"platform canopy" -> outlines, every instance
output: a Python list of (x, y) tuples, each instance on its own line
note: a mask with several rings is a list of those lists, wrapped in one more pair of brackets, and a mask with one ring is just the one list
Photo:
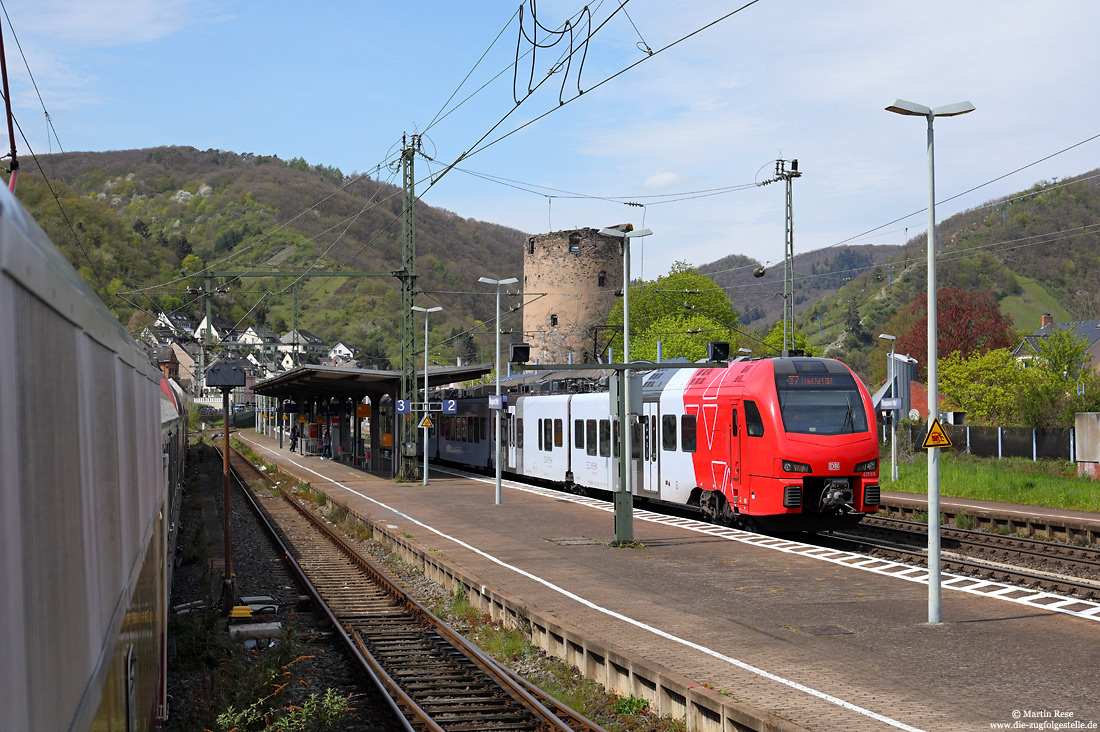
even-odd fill
[[(308, 398), (324, 399), (331, 398), (358, 398), (365, 394), (390, 394), (396, 397), (400, 382), (400, 372), (374, 369), (360, 369), (314, 365), (303, 365), (253, 385), (252, 389), (255, 394), (287, 399)], [(430, 368), (428, 380), (430, 388), (458, 383), (478, 378), (493, 371), (491, 363), (466, 366)], [(417, 376), (418, 387), (422, 387), (424, 375), (422, 369)]]

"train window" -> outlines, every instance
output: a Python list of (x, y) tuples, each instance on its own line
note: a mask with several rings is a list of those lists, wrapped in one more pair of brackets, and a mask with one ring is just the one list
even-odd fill
[(695, 415), (684, 415), (681, 420), (681, 443), (682, 451), (694, 453), (696, 450), (696, 434), (697, 428)]
[(746, 431), (749, 437), (760, 437), (764, 436), (765, 431), (763, 422), (757, 405), (752, 400), (745, 400), (744, 404), (746, 417)]
[(738, 422), (737, 413), (736, 409), (731, 409), (731, 436), (737, 436), (738, 432)]
[(544, 436), (543, 428), (544, 420), (539, 418), (538, 425), (538, 447), (539, 451), (544, 450)]
[[(869, 423), (862, 395), (853, 377), (849, 374), (834, 374), (824, 373), (824, 366), (810, 360), (797, 374), (776, 375), (780, 414), (784, 427), (788, 433), (825, 434), (829, 435), (867, 432)], [(808, 368), (811, 364), (820, 366), (818, 373), (811, 373)]]
[(662, 448), (666, 451), (675, 451), (677, 447), (676, 415), (664, 415), (662, 418)]
[(516, 421), (516, 448), (522, 449), (524, 445), (524, 422), (523, 418), (518, 418)]
[(481, 429), (481, 439), (483, 440), (488, 439), (489, 432), (488, 427), (488, 417), (480, 417)]
[(650, 438), (649, 442), (651, 447), (650, 451), (650, 461), (657, 461), (657, 419), (655, 415), (652, 415), (650, 423)]
[(585, 443), (584, 420), (576, 419), (574, 422), (574, 447), (579, 450), (584, 449)]
[(554, 420), (548, 419), (544, 419), (544, 428), (543, 432), (544, 436), (544, 451), (552, 451), (553, 447), (553, 441), (554, 433), (553, 429), (554, 425)]
[(586, 454), (593, 456), (597, 455), (597, 420), (590, 419), (585, 422), (586, 442)]
[(461, 417), (460, 420), (460, 441), (465, 442), (469, 442), (469, 421), (467, 417)]
[(644, 429), (647, 423), (644, 421), (631, 423), (631, 454), (634, 459), (642, 459), (643, 451), (643, 443), (645, 448), (645, 452), (648, 452), (648, 431)]
[(608, 457), (611, 452), (611, 433), (609, 420), (599, 420), (599, 455), (602, 457)]
[(560, 447), (563, 445), (563, 419), (554, 419), (554, 447)]
[(618, 460), (620, 453), (620, 438), (619, 423), (617, 420), (613, 420), (612, 425), (612, 457)]

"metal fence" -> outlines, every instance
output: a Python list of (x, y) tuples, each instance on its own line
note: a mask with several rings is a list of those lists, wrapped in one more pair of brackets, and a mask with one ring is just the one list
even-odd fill
[[(998, 458), (1023, 457), (1035, 460), (1042, 458), (1075, 461), (1074, 428), (1045, 429), (1021, 427), (960, 426), (942, 425), (952, 443), (952, 447), (946, 449), (962, 453)], [(908, 434), (911, 447), (917, 449), (922, 445), (926, 435), (926, 424), (899, 427), (899, 439)], [(889, 441), (889, 430), (885, 441)]]

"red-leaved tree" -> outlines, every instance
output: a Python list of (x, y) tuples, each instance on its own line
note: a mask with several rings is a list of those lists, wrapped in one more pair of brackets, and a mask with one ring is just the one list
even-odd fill
[[(1010, 316), (1002, 313), (992, 293), (968, 291), (957, 287), (946, 287), (937, 291), (937, 348), (940, 359), (957, 351), (965, 358), (975, 354), (982, 354), (995, 349), (1012, 347), (1015, 338), (1013, 322)], [(911, 314), (918, 316), (910, 330), (897, 340), (898, 353), (906, 353), (919, 361), (920, 379), (927, 378), (927, 295), (922, 295), (909, 306)]]

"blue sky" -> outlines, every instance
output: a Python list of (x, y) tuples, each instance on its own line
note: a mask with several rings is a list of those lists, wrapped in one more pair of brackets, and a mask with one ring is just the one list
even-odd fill
[[(518, 1), (439, 2), (217, 2), (210, 0), (6, 0), (4, 30), (15, 114), (34, 152), (123, 149), (173, 144), (292, 157), (339, 167), (344, 173), (371, 171), (393, 157), (403, 133), (424, 132), (424, 150), (435, 162), (417, 161), (417, 178), (442, 171), (508, 115), (487, 143), (548, 112), (547, 116), (463, 160), (433, 186), (420, 182), (426, 203), (531, 233), (630, 222), (653, 230), (633, 259), (633, 276), (656, 277), (678, 259), (699, 265), (735, 252), (766, 262), (782, 261), (784, 196), (781, 185), (753, 186), (772, 173), (776, 157), (797, 158), (803, 176), (794, 182), (795, 250), (810, 251), (843, 242), (897, 244), (925, 229), (925, 213), (883, 226), (926, 205), (926, 121), (883, 111), (897, 97), (935, 106), (969, 99), (977, 111), (936, 121), (936, 198), (942, 201), (1100, 134), (1100, 101), (1094, 76), (1100, 65), (1100, 4), (1093, 1), (941, 0), (761, 0), (676, 45), (659, 50), (741, 7), (742, 2), (629, 0), (598, 0), (590, 5), (592, 35), (583, 20), (574, 23), (573, 59), (560, 105), (561, 71), (515, 108), (513, 82), (519, 32)], [(936, 207), (941, 219), (1030, 185), (1100, 168), (1100, 138)], [(539, 24), (556, 29), (585, 6), (575, 1), (543, 0), (536, 5)], [(536, 84), (570, 47), (565, 38), (534, 56)], [(58, 136), (54, 140), (11, 31), (13, 27)], [(520, 61), (519, 93), (526, 92), (532, 57)], [(433, 125), (437, 113), (472, 94), (468, 101)], [(471, 173), (507, 179), (520, 188), (489, 182)], [(731, 187), (719, 196), (674, 195)], [(523, 4), (525, 28), (533, 25), (530, 2)], [(623, 198), (648, 204), (640, 209), (606, 198)], [(27, 143), (18, 140), (18, 152), (29, 166)]]

